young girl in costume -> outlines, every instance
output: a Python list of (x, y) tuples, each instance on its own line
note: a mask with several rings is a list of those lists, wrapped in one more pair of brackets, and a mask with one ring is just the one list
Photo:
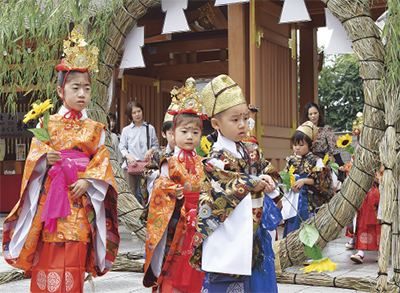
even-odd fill
[(267, 161), (258, 145), (254, 143), (242, 143), (248, 131), (248, 107), (241, 89), (229, 76), (220, 75), (207, 84), (202, 93), (202, 101), (212, 125), (218, 133), (218, 137), (209, 154), (204, 169), (205, 177), (199, 199), (196, 229), (194, 240), (194, 249), (190, 262), (193, 267), (207, 273), (203, 284), (204, 292), (277, 292), (277, 287), (274, 262), (274, 255), (268, 230), (273, 231), (282, 219), (278, 208), (269, 196), (264, 196), (264, 192), (277, 193), (276, 186), (280, 177), (271, 164)]
[(192, 252), (192, 246), (196, 217), (196, 210), (203, 172), (202, 158), (196, 155), (195, 149), (200, 141), (202, 126), (202, 119), (207, 118), (201, 112), (202, 107), (198, 98), (193, 79), (188, 79), (184, 88), (170, 92), (178, 97), (172, 100), (179, 105), (179, 109), (169, 112), (174, 115), (174, 137), (176, 145), (174, 149), (174, 155), (163, 160), (160, 165), (160, 178), (156, 180), (150, 201), (146, 237), (146, 260), (143, 284), (147, 287), (153, 287), (153, 291), (166, 292), (200, 292), (204, 275), (191, 267), (188, 261)]
[(294, 170), (293, 174), (297, 177), (295, 183), (290, 190), (285, 190), (285, 195), (282, 199), (282, 215), (285, 222), (285, 226), (283, 236), (284, 238), (290, 232), (299, 228), (301, 223), (299, 215), (304, 222), (310, 215), (314, 214), (321, 205), (329, 201), (329, 197), (326, 192), (329, 188), (329, 184), (327, 178), (329, 176), (328, 169), (324, 167), (323, 160), (311, 152), (313, 144), (318, 135), (318, 129), (311, 121), (307, 121), (297, 128), (291, 138), (293, 148), (294, 156), (290, 156), (287, 160), (288, 161), (284, 171), (288, 172), (293, 165)]
[[(88, 118), (85, 109), (90, 100), (91, 86), (91, 78), (87, 67), (92, 59), (85, 47), (79, 47), (79, 58), (69, 55), (70, 48), (65, 50), (66, 58), (55, 68), (59, 71), (57, 92), (64, 102), (58, 113), (50, 116), (48, 127), (55, 150), (49, 141), (44, 143), (35, 138), (32, 139), (31, 148), (27, 158), (21, 189), (21, 198), (4, 223), (3, 238), (3, 253), (6, 260), (10, 265), (26, 271), (26, 275), (31, 275), (31, 292), (83, 292), (83, 284), (86, 272), (96, 277), (104, 275), (111, 267), (117, 254), (119, 243), (117, 208), (117, 193), (107, 149), (104, 144), (105, 136), (105, 125)], [(71, 40), (82, 39), (82, 27), (78, 26), (71, 33)], [(80, 66), (76, 59), (88, 61), (84, 62), (86, 66)], [(65, 175), (61, 167), (60, 162), (65, 171)]]

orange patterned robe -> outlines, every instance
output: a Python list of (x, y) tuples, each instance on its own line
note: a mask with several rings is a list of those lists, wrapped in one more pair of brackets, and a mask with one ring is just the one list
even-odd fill
[[(29, 274), (35, 261), (38, 242), (68, 243), (76, 241), (88, 243), (88, 255), (85, 263), (86, 271), (92, 273), (94, 277), (104, 275), (111, 267), (117, 254), (120, 239), (118, 231), (117, 202), (117, 191), (106, 145), (99, 146), (99, 142), (104, 125), (91, 119), (77, 120), (64, 118), (59, 114), (51, 115), (48, 128), (56, 150), (74, 150), (82, 152), (88, 155), (90, 159), (85, 171), (77, 173), (79, 178), (95, 179), (107, 183), (108, 188), (103, 201), (105, 213), (101, 218), (96, 217), (96, 212), (92, 199), (87, 193), (75, 200), (70, 199), (70, 190), (68, 194), (72, 214), (64, 218), (58, 218), (56, 230), (52, 233), (44, 228), (44, 223), (40, 223), (44, 204), (52, 179), (46, 172), (40, 192), (36, 202), (31, 202), (31, 205), (37, 205), (27, 236), (24, 241), (22, 249), (17, 257), (11, 255), (9, 246), (26, 200), (32, 201), (32, 195), (28, 194), (30, 181), (35, 175), (35, 166), (51, 148), (50, 142), (45, 143), (33, 138), (27, 159), (21, 187), (21, 198), (4, 222), (3, 243), (3, 253), (6, 261), (14, 267), (24, 270)], [(96, 240), (97, 226), (99, 220), (103, 222), (106, 229), (103, 234), (105, 241), (105, 260), (96, 260), (106, 264), (102, 270), (96, 262), (95, 257), (96, 250), (100, 245)]]
[[(149, 211), (147, 223), (146, 244), (146, 254), (145, 271), (143, 283), (145, 287), (149, 287), (161, 285), (165, 277), (166, 278), (171, 274), (170, 270), (171, 262), (176, 266), (177, 258), (173, 256), (181, 255), (182, 251), (183, 238), (186, 232), (189, 209), (184, 207), (186, 198), (182, 200), (176, 200), (175, 193), (178, 184), (184, 188), (184, 192), (199, 192), (203, 175), (203, 169), (202, 158), (198, 156), (194, 157), (196, 173), (191, 173), (184, 163), (179, 162), (179, 158), (175, 156), (162, 160), (160, 167), (164, 162), (168, 162), (169, 174), (169, 178), (165, 177), (161, 177), (155, 181), (156, 188), (152, 190), (152, 196), (150, 200)], [(167, 230), (167, 235), (161, 273), (158, 277), (154, 276), (152, 269), (150, 265), (152, 261), (155, 250), (166, 230)]]

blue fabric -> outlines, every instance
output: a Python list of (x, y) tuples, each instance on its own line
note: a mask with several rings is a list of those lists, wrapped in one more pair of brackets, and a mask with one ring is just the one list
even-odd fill
[(235, 292), (242, 293), (252, 292), (250, 281), (250, 276), (247, 276), (242, 279), (235, 279), (228, 276), (214, 273), (206, 273), (203, 283), (202, 292), (213, 293), (226, 293), (231, 293)]
[(283, 234), (283, 238), (285, 238), (293, 229), (293, 225), (295, 218), (296, 217), (291, 217), (293, 218), (288, 218), (290, 219), (285, 220), (285, 224)]
[(272, 292), (270, 293), (278, 292), (275, 270), (274, 258), (275, 258), (272, 246), (272, 240), (268, 230), (274, 231), (282, 219), (282, 216), (280, 210), (272, 199), (267, 194), (264, 199), (263, 212), (260, 225), (257, 231), (257, 236), (260, 242), (261, 249), (264, 256), (263, 260), (253, 268), (251, 279), (251, 284), (252, 292)]
[[(303, 222), (309, 218), (308, 211), (308, 202), (307, 189), (307, 185), (305, 184), (300, 191), (299, 196), (298, 206), (297, 209), (298, 213), (295, 217), (293, 225), (291, 231), (287, 232), (289, 233), (300, 228), (301, 220), (302, 218)], [(298, 176), (298, 178), (296, 178), (296, 181), (300, 179), (305, 179), (309, 175), (305, 174), (303, 174)], [(299, 213), (301, 217), (301, 219), (300, 220)]]

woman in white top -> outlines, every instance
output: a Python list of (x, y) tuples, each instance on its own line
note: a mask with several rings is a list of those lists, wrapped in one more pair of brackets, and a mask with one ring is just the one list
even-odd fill
[(155, 132), (155, 128), (150, 124), (143, 120), (143, 106), (137, 101), (132, 101), (127, 104), (126, 113), (132, 122), (127, 126), (123, 128), (120, 140), (119, 148), (123, 157), (125, 160), (122, 166), (126, 180), (132, 191), (140, 203), (142, 203), (142, 198), (138, 192), (138, 186), (142, 175), (130, 175), (127, 170), (127, 163), (134, 167), (137, 166), (137, 161), (149, 161), (151, 156), (155, 149), (159, 146), (158, 139)]

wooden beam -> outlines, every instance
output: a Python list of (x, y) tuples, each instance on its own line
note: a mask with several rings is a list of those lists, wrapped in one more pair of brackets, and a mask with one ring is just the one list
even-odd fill
[(307, 103), (311, 102), (318, 103), (318, 81), (317, 58), (316, 30), (316, 28), (311, 29), (307, 28), (300, 28), (300, 111), (302, 111)]
[(168, 41), (170, 41), (172, 37), (170, 33), (168, 34), (162, 34), (146, 38), (145, 39), (145, 44), (152, 43)]
[(142, 76), (154, 78), (158, 78), (162, 80), (170, 80), (185, 79), (185, 80), (189, 77), (199, 78), (204, 77), (214, 77), (220, 74), (228, 74), (228, 61), (207, 62), (192, 64), (181, 64), (162, 66), (153, 66), (144, 68), (125, 70), (124, 75), (129, 75)]
[(156, 50), (156, 54), (169, 53), (175, 53), (188, 52), (204, 50), (220, 49), (224, 49), (228, 48), (228, 38), (212, 38), (208, 39), (202, 39), (186, 41), (174, 41), (158, 43), (154, 44)]
[(248, 23), (248, 4), (235, 4), (233, 5), (229, 5), (228, 10), (228, 17), (229, 21), (228, 26), (228, 37), (229, 63), (229, 75), (241, 88), (246, 98), (250, 99), (249, 74), (249, 47), (250, 37)]

